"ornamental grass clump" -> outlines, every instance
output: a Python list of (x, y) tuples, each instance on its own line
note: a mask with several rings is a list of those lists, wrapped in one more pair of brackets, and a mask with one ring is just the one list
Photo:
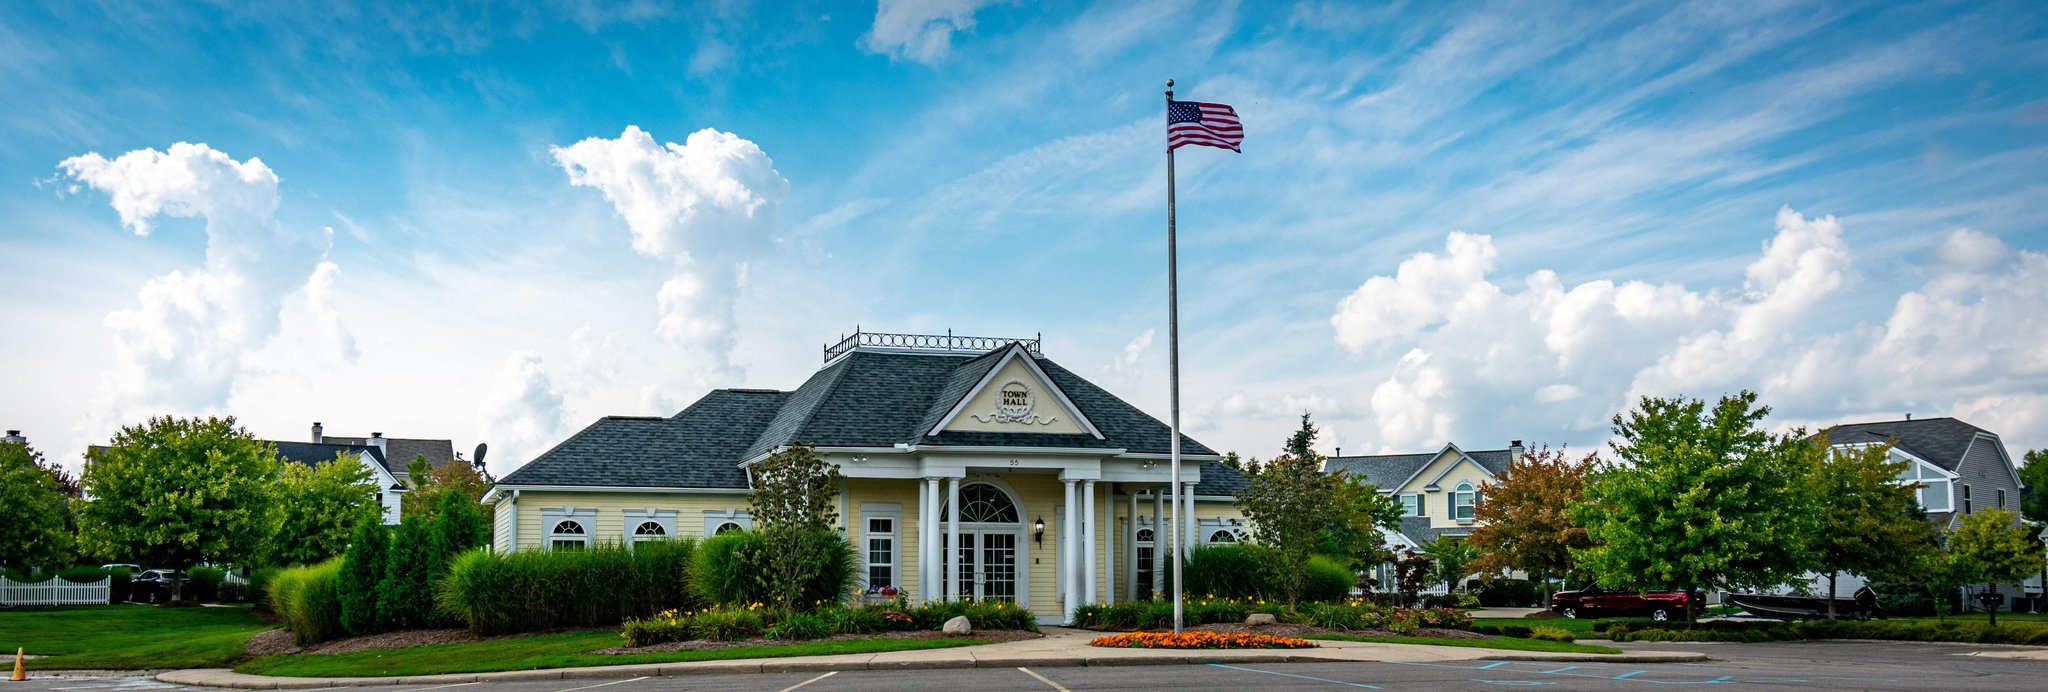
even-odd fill
[(1195, 632), (1176, 633), (1152, 632), (1136, 632), (1107, 635), (1090, 640), (1090, 646), (1110, 648), (1188, 649), (1301, 649), (1318, 647), (1316, 643), (1305, 639), (1243, 633)]

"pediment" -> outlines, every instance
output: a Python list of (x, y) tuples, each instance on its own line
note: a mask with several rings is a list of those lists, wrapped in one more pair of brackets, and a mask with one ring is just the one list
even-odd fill
[(1036, 363), (1023, 348), (1012, 345), (1004, 355), (929, 433), (934, 435), (944, 432), (1083, 434), (1102, 439), (1100, 432)]

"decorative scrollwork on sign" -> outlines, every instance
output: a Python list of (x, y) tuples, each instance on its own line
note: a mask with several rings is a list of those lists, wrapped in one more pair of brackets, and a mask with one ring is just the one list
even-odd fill
[(1036, 400), (1035, 393), (1021, 381), (1013, 380), (1002, 385), (998, 392), (998, 400), (996, 409), (988, 415), (970, 414), (972, 418), (981, 423), (1014, 423), (1044, 425), (1049, 425), (1056, 421), (1057, 417), (1043, 417), (1034, 413)]

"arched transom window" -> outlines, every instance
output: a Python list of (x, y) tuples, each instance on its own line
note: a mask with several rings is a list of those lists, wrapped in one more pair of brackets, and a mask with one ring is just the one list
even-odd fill
[(1474, 506), (1476, 495), (1474, 488), (1469, 482), (1461, 482), (1456, 488), (1452, 495), (1452, 515), (1454, 519), (1464, 520), (1473, 519)]
[(1136, 537), (1136, 541), (1144, 543), (1149, 543), (1155, 540), (1155, 533), (1153, 529), (1146, 528), (1138, 530)]
[(1235, 533), (1227, 529), (1219, 529), (1210, 534), (1208, 541), (1210, 543), (1234, 543), (1238, 542), (1238, 538)]
[(982, 483), (965, 485), (960, 491), (961, 505), (959, 521), (966, 523), (1019, 523), (1019, 514), (1016, 506), (1007, 493), (993, 485)]
[(555, 523), (550, 532), (549, 545), (551, 549), (568, 549), (573, 550), (588, 547), (589, 537), (587, 530), (580, 521), (572, 520), (564, 520)]
[(666, 531), (660, 523), (653, 521), (646, 521), (639, 524), (635, 531), (635, 535), (641, 537), (663, 537), (667, 535)]
[(744, 528), (736, 522), (727, 521), (717, 526), (712, 535), (722, 535), (730, 532), (742, 530)]

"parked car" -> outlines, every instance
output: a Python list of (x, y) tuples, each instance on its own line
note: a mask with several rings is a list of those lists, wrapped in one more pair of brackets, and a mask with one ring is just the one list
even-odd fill
[(118, 570), (122, 570), (132, 576), (142, 571), (139, 565), (128, 563), (108, 563), (100, 566), (101, 569), (111, 572)]
[(1551, 610), (1568, 618), (1631, 616), (1646, 616), (1659, 621), (1683, 618), (1688, 603), (1698, 612), (1704, 612), (1704, 599), (1689, 597), (1688, 593), (1675, 591), (1654, 591), (1644, 592), (1610, 591), (1597, 588), (1589, 588), (1583, 590), (1559, 592), (1553, 595)]
[(147, 603), (162, 603), (171, 601), (178, 595), (180, 587), (186, 579), (183, 571), (167, 569), (152, 569), (144, 571), (133, 579), (131, 597), (133, 601)]

